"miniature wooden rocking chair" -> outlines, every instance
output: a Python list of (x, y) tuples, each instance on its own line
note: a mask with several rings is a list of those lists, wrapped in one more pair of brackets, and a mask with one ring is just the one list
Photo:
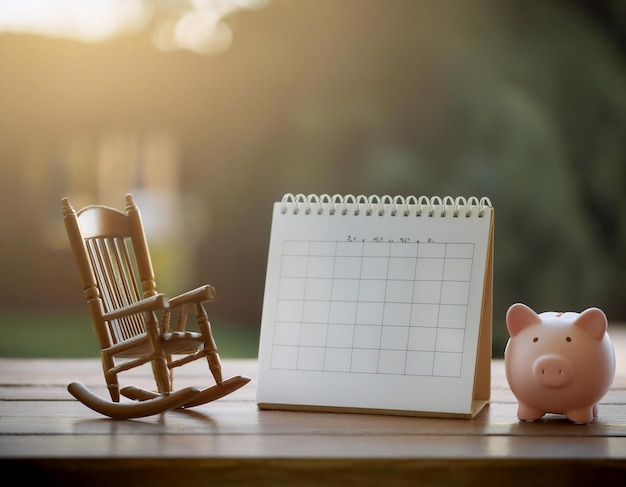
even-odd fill
[[(104, 206), (94, 205), (75, 211), (66, 197), (62, 199), (63, 218), (101, 351), (103, 370), (111, 401), (101, 398), (77, 381), (68, 386), (69, 392), (85, 405), (102, 414), (117, 419), (144, 417), (177, 408), (190, 408), (218, 399), (238, 389), (250, 381), (248, 377), (238, 375), (223, 381), (220, 360), (203, 303), (216, 299), (212, 285), (205, 285), (172, 298), (157, 292), (151, 260), (140, 213), (131, 195), (126, 194), (126, 212)], [(203, 390), (190, 387), (173, 391), (173, 368), (205, 357), (216, 384)], [(120, 388), (117, 374), (150, 362), (158, 393), (132, 386)], [(185, 330), (188, 312), (196, 312), (198, 331)], [(176, 330), (169, 330), (173, 311), (179, 315)], [(120, 394), (133, 401), (120, 403)]]

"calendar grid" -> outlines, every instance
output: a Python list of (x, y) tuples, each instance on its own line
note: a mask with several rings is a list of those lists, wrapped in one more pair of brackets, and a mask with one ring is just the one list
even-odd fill
[(396, 242), (355, 242), (320, 240), (285, 240), (282, 247), (271, 364), (271, 369), (443, 377), (460, 377), (474, 249), (474, 243)]

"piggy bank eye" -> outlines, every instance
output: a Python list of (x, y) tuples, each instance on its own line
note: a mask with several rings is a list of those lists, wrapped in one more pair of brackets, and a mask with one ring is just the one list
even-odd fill
[(568, 336), (567, 335), (566, 340), (567, 342), (571, 342), (572, 340), (572, 338)]
[(533, 340), (533, 342), (538, 342), (539, 338), (538, 337), (534, 337)]

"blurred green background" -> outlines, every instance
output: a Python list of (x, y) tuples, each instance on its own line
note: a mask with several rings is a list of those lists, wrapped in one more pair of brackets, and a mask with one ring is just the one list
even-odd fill
[(174, 294), (204, 282), (215, 285), (220, 299), (208, 307), (222, 357), (255, 357), (257, 352), (272, 206), (284, 193), (488, 196), (496, 208), (495, 233), (493, 354), (500, 357), (508, 335), (503, 318), (510, 304), (521, 301), (539, 311), (603, 308), (612, 323), (626, 322), (624, 287), (626, 280), (626, 1), (401, 0), (254, 0), (61, 2), (0, 0), (0, 225), (0, 357), (93, 357), (99, 355), (61, 218), (60, 199), (68, 195), (76, 208), (96, 202), (122, 208), (125, 192), (133, 192), (143, 212), (160, 290)]

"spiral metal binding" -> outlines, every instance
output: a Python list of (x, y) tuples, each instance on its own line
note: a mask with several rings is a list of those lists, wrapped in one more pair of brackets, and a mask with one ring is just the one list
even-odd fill
[(364, 212), (366, 216), (376, 215), (381, 216), (387, 215), (407, 217), (412, 216), (419, 217), (424, 216), (431, 217), (435, 216), (470, 217), (474, 215), (482, 217), (486, 209), (492, 207), (490, 199), (486, 197), (478, 198), (474, 196), (467, 198), (446, 196), (442, 198), (438, 196), (427, 197), (423, 196), (418, 197), (397, 195), (392, 197), (388, 195), (379, 196), (375, 195), (368, 196), (362, 195), (355, 196), (351, 194), (343, 195), (335, 194), (331, 196), (327, 194), (318, 195), (312, 194), (307, 195), (286, 193), (281, 200), (281, 213), (285, 214), (290, 211), (295, 214), (302, 212), (306, 214), (315, 213), (319, 215), (327, 213), (331, 215), (338, 213), (342, 215), (352, 214), (359, 215)]

